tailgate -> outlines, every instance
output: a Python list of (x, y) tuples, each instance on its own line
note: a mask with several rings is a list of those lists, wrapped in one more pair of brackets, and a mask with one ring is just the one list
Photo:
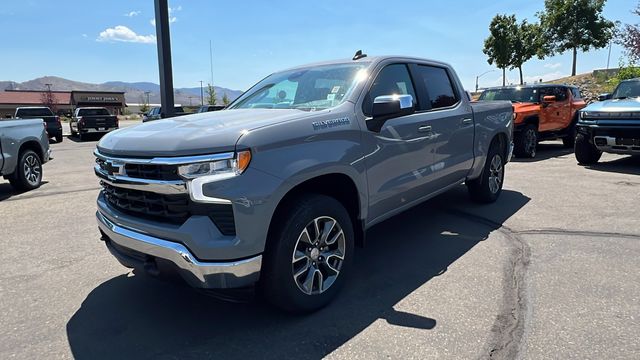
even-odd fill
[(95, 115), (93, 116), (84, 116), (82, 117), (84, 124), (84, 128), (94, 128), (98, 130), (112, 128), (116, 127), (116, 116), (108, 115)]

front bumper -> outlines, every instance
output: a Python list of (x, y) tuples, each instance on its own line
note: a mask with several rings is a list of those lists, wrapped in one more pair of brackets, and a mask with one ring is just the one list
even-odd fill
[(592, 124), (578, 123), (577, 127), (577, 131), (588, 138), (590, 143), (594, 144), (597, 149), (604, 152), (628, 155), (640, 155), (640, 121), (636, 123), (634, 120), (633, 124), (626, 125), (618, 124)]
[[(110, 251), (124, 266), (148, 270), (149, 264), (155, 264), (158, 259), (163, 262), (171, 264), (173, 269), (188, 283), (193, 287), (211, 289), (239, 288), (252, 285), (258, 281), (262, 263), (262, 254), (248, 259), (225, 262), (207, 262), (199, 261), (184, 245), (151, 236), (131, 229), (125, 228), (115, 224), (99, 211), (96, 214), (99, 227)], [(132, 256), (129, 250), (142, 256)]]

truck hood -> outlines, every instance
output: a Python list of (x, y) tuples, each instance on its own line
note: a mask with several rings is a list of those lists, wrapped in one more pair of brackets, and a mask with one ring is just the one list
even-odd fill
[(629, 98), (627, 99), (615, 99), (598, 102), (591, 103), (585, 108), (581, 111), (588, 112), (619, 112), (640, 111), (640, 98)]
[(222, 152), (233, 151), (240, 136), (249, 131), (262, 127), (291, 120), (306, 118), (322, 112), (311, 112), (289, 109), (239, 109), (217, 111), (183, 116), (149, 122), (117, 130), (106, 135), (98, 144), (98, 150), (106, 155), (143, 157), (201, 155)]

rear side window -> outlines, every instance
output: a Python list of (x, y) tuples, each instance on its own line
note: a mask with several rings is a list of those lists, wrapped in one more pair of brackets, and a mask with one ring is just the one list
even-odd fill
[(106, 116), (110, 115), (108, 111), (105, 109), (80, 109), (78, 113), (79, 116)]
[(423, 81), (428, 94), (430, 104), (432, 109), (448, 107), (455, 105), (459, 100), (446, 69), (434, 66), (418, 65), (417, 70), (418, 75), (421, 81)]
[(582, 96), (580, 90), (577, 88), (571, 88), (571, 91), (574, 99), (582, 99)]
[(391, 64), (393, 65), (388, 65), (381, 70), (371, 87), (363, 102), (363, 113), (368, 116), (371, 116), (373, 104), (375, 97), (389, 95), (412, 95), (415, 104), (416, 98), (414, 87), (406, 65), (404, 64)]
[(19, 109), (16, 114), (16, 117), (29, 117), (48, 116), (53, 116), (53, 114), (50, 109), (46, 108), (35, 108), (31, 109)]

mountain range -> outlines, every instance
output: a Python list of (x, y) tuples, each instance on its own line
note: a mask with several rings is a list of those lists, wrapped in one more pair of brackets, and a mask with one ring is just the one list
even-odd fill
[[(149, 92), (149, 103), (154, 104), (160, 103), (160, 85), (149, 82), (133, 82), (111, 81), (100, 84), (84, 83), (53, 76), (47, 76), (19, 83), (12, 81), (0, 81), (0, 90), (47, 90), (47, 84), (51, 84), (51, 91), (69, 91), (73, 90), (86, 91), (120, 91), (125, 92), (125, 98), (127, 103), (143, 103), (147, 98), (146, 92)], [(185, 106), (191, 105), (195, 106), (200, 104), (201, 98), (201, 91), (200, 87), (195, 87), (191, 88), (174, 88), (175, 103)], [(224, 87), (214, 86), (217, 99), (217, 103), (221, 104), (223, 95), (226, 93), (230, 100), (233, 100), (242, 94), (242, 91), (229, 89)], [(203, 92), (206, 104), (207, 93), (205, 86)]]

